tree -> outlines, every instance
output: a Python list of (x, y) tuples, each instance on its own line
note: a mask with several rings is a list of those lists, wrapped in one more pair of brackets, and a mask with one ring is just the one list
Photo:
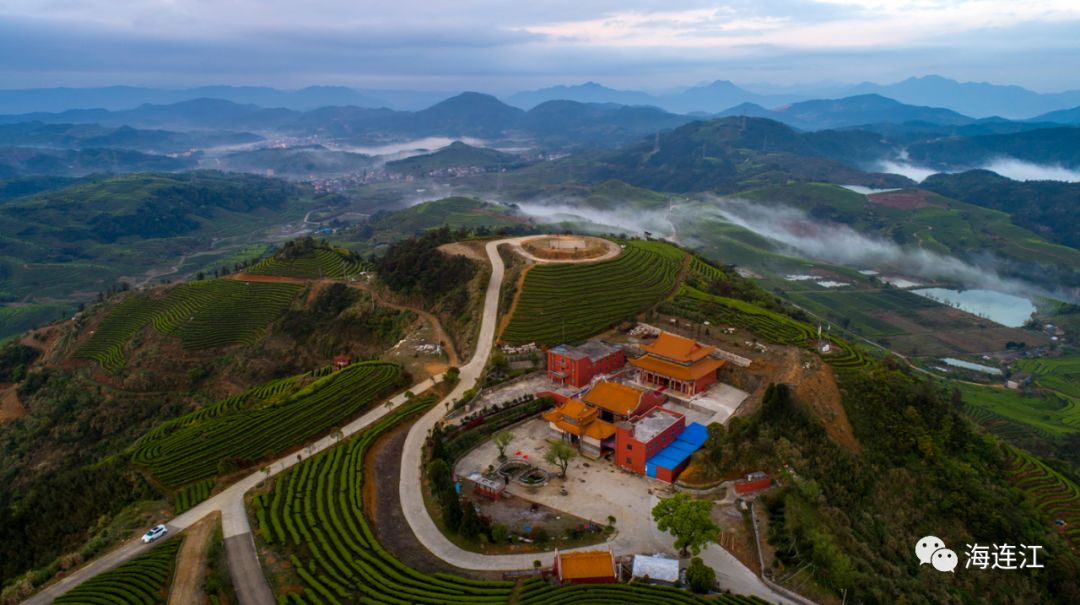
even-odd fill
[(560, 470), (560, 477), (565, 478), (568, 465), (577, 455), (577, 451), (567, 442), (561, 440), (551, 443), (545, 455), (545, 460), (550, 464), (557, 466)]
[(485, 528), (483, 523), (479, 516), (473, 503), (468, 500), (463, 500), (461, 506), (462, 514), (459, 526), (459, 532), (464, 538), (473, 539), (483, 532)]
[(657, 522), (658, 529), (671, 533), (675, 538), (675, 546), (681, 550), (682, 556), (686, 556), (691, 552), (695, 555), (699, 554), (702, 547), (715, 540), (720, 530), (709, 514), (713, 503), (703, 500), (696, 500), (685, 494), (677, 494), (669, 498), (661, 500), (652, 510), (653, 519)]
[(705, 564), (700, 557), (694, 557), (691, 562), (686, 571), (686, 579), (692, 591), (696, 593), (703, 594), (710, 592), (715, 587), (716, 579), (716, 575), (715, 570)]
[(509, 431), (502, 431), (497, 433), (493, 437), (493, 441), (498, 449), (500, 461), (506, 461), (505, 449), (514, 438), (514, 434)]

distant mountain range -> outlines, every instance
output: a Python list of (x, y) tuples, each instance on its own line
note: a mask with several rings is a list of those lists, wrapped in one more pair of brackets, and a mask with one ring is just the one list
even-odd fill
[[(121, 112), (98, 109), (0, 116), (0, 146), (80, 149), (105, 148), (167, 153), (257, 142), (263, 136), (315, 137), (333, 147), (366, 146), (431, 137), (472, 138), (487, 141), (493, 146), (517, 146), (523, 143), (548, 149), (575, 150), (643, 144), (651, 148), (657, 137), (692, 123), (756, 124), (752, 131), (764, 133), (759, 145), (763, 154), (782, 152), (813, 158), (818, 167), (835, 176), (841, 171), (821, 165), (820, 157), (874, 173), (882, 162), (909, 158), (925, 167), (950, 170), (982, 167), (996, 156), (1073, 167), (1079, 163), (1080, 129), (1047, 122), (1020, 122), (998, 118), (976, 119), (949, 109), (909, 105), (875, 94), (792, 103), (773, 110), (747, 102), (716, 115), (698, 116), (671, 113), (655, 107), (554, 100), (523, 110), (485, 94), (470, 92), (451, 97), (418, 112), (336, 106), (306, 111), (263, 107), (215, 99), (199, 99), (167, 105), (145, 105)], [(355, 171), (370, 164), (370, 158), (311, 146), (287, 152), (257, 150), (210, 158), (212, 167), (301, 176), (318, 173)], [(28, 174), (26, 152), (20, 151), (7, 158), (14, 174)], [(792, 173), (787, 158), (770, 158)], [(143, 165), (148, 159), (130, 156), (134, 165)], [(53, 167), (45, 174), (69, 174)], [(94, 163), (114, 159), (92, 156)], [(762, 123), (778, 127), (771, 133)], [(1060, 111), (1063, 120), (1074, 114)], [(58, 163), (55, 152), (48, 161)]]
[(939, 126), (957, 126), (971, 124), (977, 120), (948, 109), (908, 105), (876, 94), (866, 94), (839, 99), (803, 101), (774, 110), (769, 110), (758, 105), (745, 103), (720, 113), (719, 117), (739, 116), (760, 117), (776, 120), (795, 127), (810, 130), (832, 129), (878, 123), (922, 122)]
[[(754, 87), (740, 86), (722, 79), (671, 92), (655, 93), (611, 88), (595, 82), (557, 86), (507, 95), (503, 99), (511, 105), (527, 110), (547, 101), (564, 100), (586, 103), (613, 103), (632, 106), (651, 105), (672, 113), (714, 114), (744, 103), (752, 103), (771, 110), (804, 101), (877, 94), (910, 105), (946, 108), (976, 118), (999, 116), (1011, 119), (1025, 119), (1080, 106), (1080, 90), (1040, 93), (1016, 86), (958, 81), (935, 75), (927, 75), (889, 84), (879, 84), (870, 82), (786, 88), (761, 85)], [(456, 95), (459, 91), (422, 91), (348, 88), (341, 86), (315, 86), (294, 90), (252, 86), (210, 86), (180, 89), (163, 89), (123, 86), (93, 88), (0, 89), (0, 114), (19, 114), (37, 112), (61, 112), (73, 109), (103, 109), (114, 111), (133, 109), (143, 104), (164, 105), (207, 98), (260, 106), (304, 111), (331, 106), (347, 106), (417, 111)]]
[(263, 107), (278, 107), (296, 110), (308, 110), (322, 107), (347, 105), (371, 108), (385, 107), (400, 110), (418, 110), (453, 96), (457, 91), (358, 90), (340, 86), (316, 86), (295, 90), (282, 90), (266, 87), (236, 86), (211, 86), (181, 89), (160, 89), (124, 86), (93, 88), (57, 88), (0, 90), (0, 113), (60, 112), (75, 109), (104, 109), (114, 111), (131, 109), (146, 104), (164, 105), (206, 98), (225, 100), (240, 104), (251, 104)]
[[(72, 125), (95, 124), (105, 128), (166, 129), (183, 131), (234, 130), (322, 137), (357, 143), (375, 143), (391, 138), (435, 136), (491, 138), (526, 137), (557, 145), (575, 146), (592, 145), (612, 146), (693, 121), (693, 117), (672, 114), (656, 108), (557, 101), (542, 104), (527, 111), (508, 105), (489, 95), (477, 93), (462, 93), (419, 111), (400, 111), (343, 106), (327, 107), (306, 111), (262, 107), (215, 99), (198, 99), (166, 105), (143, 105), (130, 110), (114, 111), (96, 109), (0, 116), (0, 142), (4, 144), (4, 127), (13, 135), (28, 130), (42, 130), (45, 125), (70, 125), (60, 130), (80, 130)], [(28, 123), (38, 123), (34, 129), (23, 125)]]
[(748, 103), (771, 109), (782, 109), (784, 105), (803, 101), (840, 98), (876, 94), (910, 105), (940, 107), (977, 118), (999, 116), (1011, 119), (1029, 118), (1053, 111), (1080, 106), (1080, 89), (1055, 93), (1037, 93), (1018, 86), (1006, 86), (983, 83), (958, 82), (947, 78), (931, 75), (886, 85), (867, 82), (857, 84), (805, 89), (789, 93), (757, 93), (725, 80), (718, 80), (709, 84), (692, 87), (676, 93), (653, 95), (644, 92), (612, 89), (593, 82), (575, 86), (559, 86), (509, 95), (505, 100), (516, 106), (528, 108), (547, 100), (563, 99), (590, 102), (611, 102), (632, 105), (651, 105), (677, 113), (716, 113)]

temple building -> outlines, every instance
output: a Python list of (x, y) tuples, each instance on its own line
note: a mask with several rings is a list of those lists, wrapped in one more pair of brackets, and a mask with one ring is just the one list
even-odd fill
[(703, 392), (711, 385), (717, 382), (717, 372), (726, 361), (712, 357), (715, 348), (666, 332), (662, 332), (653, 343), (641, 345), (646, 355), (630, 360), (630, 364), (638, 369), (638, 380), (644, 384), (688, 397)]
[(613, 372), (622, 367), (626, 361), (625, 353), (622, 348), (597, 340), (590, 340), (579, 346), (559, 345), (548, 350), (547, 355), (547, 371), (549, 380), (579, 388), (585, 386), (597, 375)]
[(651, 409), (665, 402), (667, 398), (662, 394), (655, 391), (644, 391), (625, 384), (606, 381), (601, 381), (594, 386), (581, 398), (583, 402), (599, 410), (599, 418), (608, 422), (615, 422), (642, 415)]
[(576, 446), (582, 454), (594, 458), (599, 458), (605, 450), (610, 451), (614, 446), (615, 425), (598, 418), (599, 410), (576, 399), (564, 399), (558, 406), (542, 414), (543, 418), (548, 421), (551, 429), (565, 440)]

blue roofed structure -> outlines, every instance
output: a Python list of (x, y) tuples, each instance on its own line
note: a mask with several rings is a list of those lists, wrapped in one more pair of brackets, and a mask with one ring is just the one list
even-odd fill
[(672, 443), (657, 453), (646, 461), (646, 476), (657, 477), (657, 468), (674, 471), (686, 462), (694, 452), (698, 450), (705, 442), (708, 436), (707, 428), (699, 423), (690, 423), (678, 436)]

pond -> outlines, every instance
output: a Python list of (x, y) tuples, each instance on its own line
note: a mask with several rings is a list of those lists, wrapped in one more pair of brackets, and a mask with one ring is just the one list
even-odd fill
[(940, 288), (924, 288), (911, 291), (927, 298), (990, 320), (996, 323), (1009, 327), (1021, 327), (1036, 312), (1036, 307), (1029, 299), (996, 291), (983, 289), (955, 290)]
[(992, 375), (1000, 375), (1003, 373), (1000, 369), (978, 364), (952, 358), (943, 358), (942, 361), (946, 364), (951, 366), (984, 373)]

